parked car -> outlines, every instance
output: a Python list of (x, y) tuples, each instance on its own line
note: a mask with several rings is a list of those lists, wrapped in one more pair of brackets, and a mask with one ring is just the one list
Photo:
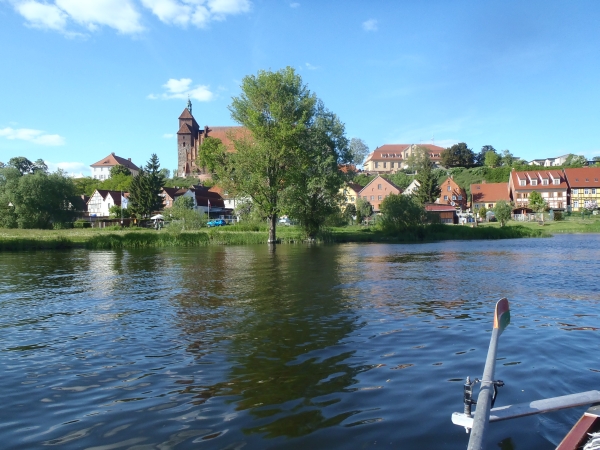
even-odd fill
[(280, 218), (279, 221), (280, 224), (288, 226), (291, 225), (291, 220), (288, 218)]
[(209, 221), (207, 224), (208, 227), (214, 227), (223, 226), (227, 225), (226, 221), (222, 219), (216, 219)]

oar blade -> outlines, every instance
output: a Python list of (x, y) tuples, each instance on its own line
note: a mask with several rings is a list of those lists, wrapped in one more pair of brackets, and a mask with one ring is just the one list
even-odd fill
[(494, 328), (498, 329), (499, 334), (503, 332), (505, 328), (509, 325), (510, 321), (510, 314), (509, 303), (506, 298), (502, 298), (502, 299), (498, 301), (495, 308), (494, 323)]

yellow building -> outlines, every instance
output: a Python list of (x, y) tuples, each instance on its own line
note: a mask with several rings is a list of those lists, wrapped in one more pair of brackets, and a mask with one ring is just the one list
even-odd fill
[(573, 211), (579, 211), (596, 201), (596, 205), (600, 204), (600, 167), (586, 167), (584, 168), (578, 168), (564, 169), (565, 174), (570, 188), (570, 205)]
[(372, 152), (366, 159), (364, 163), (364, 170), (370, 173), (387, 174), (395, 173), (399, 170), (406, 167), (406, 159), (410, 156), (420, 147), (427, 149), (431, 160), (435, 165), (440, 166), (441, 154), (444, 148), (430, 144), (424, 144), (420, 145), (414, 144), (385, 144)]

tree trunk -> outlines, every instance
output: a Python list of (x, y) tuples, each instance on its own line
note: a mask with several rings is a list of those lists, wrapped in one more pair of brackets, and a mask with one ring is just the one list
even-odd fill
[(276, 231), (277, 217), (278, 216), (274, 215), (269, 218), (270, 222), (268, 244), (276, 244)]

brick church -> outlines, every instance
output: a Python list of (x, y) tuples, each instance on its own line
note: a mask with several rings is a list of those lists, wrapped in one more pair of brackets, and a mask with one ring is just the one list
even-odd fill
[(200, 179), (210, 178), (211, 174), (207, 173), (205, 168), (200, 168), (196, 164), (199, 148), (207, 137), (219, 138), (225, 146), (232, 152), (233, 146), (232, 138), (241, 137), (245, 129), (239, 126), (227, 126), (223, 127), (219, 126), (211, 127), (207, 125), (201, 130), (192, 113), (192, 105), (189, 99), (186, 107), (179, 117), (179, 130), (177, 133), (178, 169), (177, 176), (183, 177), (194, 176)]

